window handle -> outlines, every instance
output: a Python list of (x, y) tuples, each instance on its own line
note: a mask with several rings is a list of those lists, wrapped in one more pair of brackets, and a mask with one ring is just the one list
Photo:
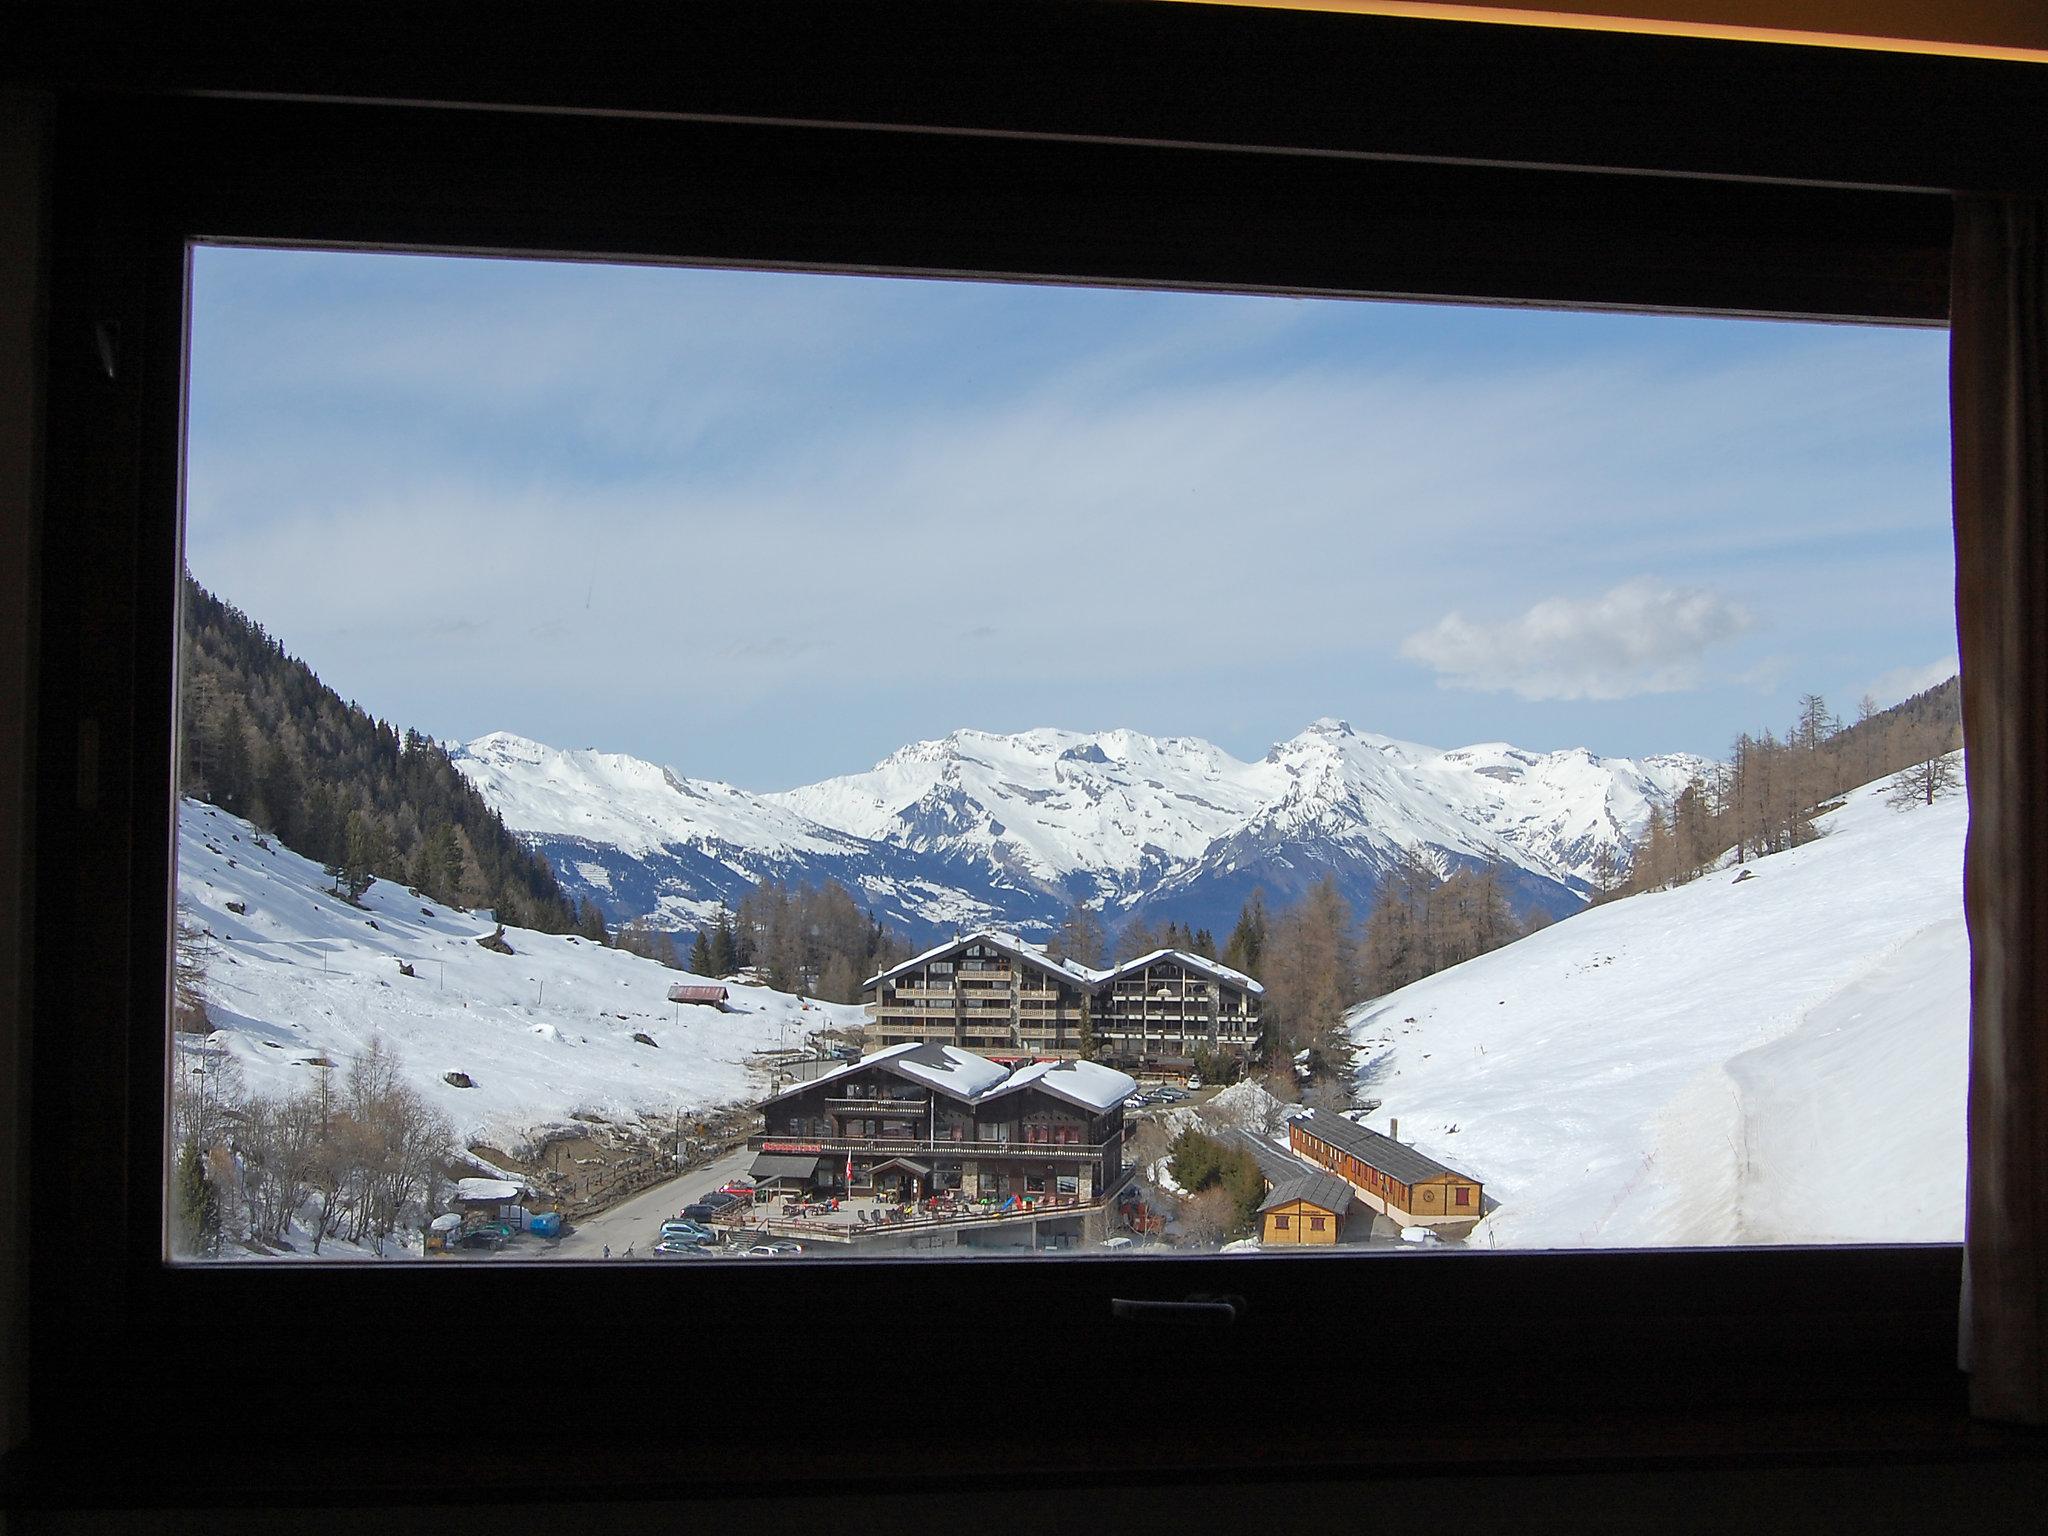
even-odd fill
[(1179, 1301), (1111, 1298), (1112, 1317), (1125, 1321), (1222, 1325), (1234, 1324), (1242, 1316), (1246, 1304), (1242, 1296), (1195, 1295)]

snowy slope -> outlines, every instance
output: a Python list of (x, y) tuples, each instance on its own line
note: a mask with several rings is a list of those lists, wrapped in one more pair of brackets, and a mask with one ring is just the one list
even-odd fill
[(1135, 914), (1225, 928), (1255, 884), (1283, 900), (1331, 867), (1354, 902), (1368, 902), (1382, 873), (1403, 849), (1418, 848), (1442, 871), (1488, 859), (1507, 860), (1518, 905), (1563, 913), (1579, 906), (1598, 858), (1630, 844), (1655, 804), (1668, 802), (1703, 762), (1691, 758), (1601, 759), (1579, 750), (1537, 755), (1498, 743), (1444, 752), (1319, 721), (1250, 764), (1196, 738), (1038, 729), (1009, 735), (967, 730), (902, 748), (869, 771), (766, 796), (694, 779), (619, 754), (564, 752), (501, 733), (456, 749), (454, 760), (514, 828), (547, 855), (574, 894), (595, 896), (617, 920), (647, 911), (675, 927), (694, 927), (761, 877), (840, 880), (920, 939), (989, 921), (1042, 937), (1076, 898), (1100, 904), (1114, 925)]
[[(622, 1123), (756, 1097), (765, 1085), (744, 1063), (755, 1050), (800, 1043), (809, 1030), (861, 1023), (860, 1009), (800, 1001), (760, 987), (730, 986), (737, 1014), (672, 1006), (665, 999), (669, 985), (692, 977), (576, 937), (506, 929), (511, 956), (484, 949), (474, 941), (497, 926), (488, 913), (447, 909), (383, 880), (371, 885), (359, 910), (331, 893), (321, 868), (273, 843), (264, 849), (249, 824), (202, 802), (185, 801), (180, 809), (179, 902), (181, 920), (208, 933), (206, 993), (210, 1016), (253, 1092), (285, 1092), (307, 1084), (315, 1057), (343, 1065), (376, 1034), (398, 1052), (408, 1078), (454, 1121), (459, 1138), (518, 1154), (580, 1112)], [(475, 1086), (459, 1089), (443, 1079), (450, 1072), (466, 1073)], [(636, 1031), (658, 1042), (653, 1048), (632, 1039)], [(412, 964), (414, 978), (399, 975), (400, 961)]]
[(1381, 1131), (1397, 1117), (1402, 1141), (1483, 1179), (1492, 1212), (1469, 1241), (1479, 1245), (1555, 1247), (1958, 1239), (1961, 1233), (1968, 968), (1961, 904), (1964, 799), (1893, 811), (1878, 784), (1855, 792), (1821, 821), (1820, 841), (1682, 886), (1593, 909), (1503, 949), (1364, 1005), (1348, 1016), (1363, 1090), (1384, 1101), (1368, 1122)]

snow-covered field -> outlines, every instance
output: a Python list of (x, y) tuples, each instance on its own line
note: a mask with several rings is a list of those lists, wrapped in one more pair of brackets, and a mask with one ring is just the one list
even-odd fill
[(1367, 1122), (1383, 1132), (1398, 1117), (1401, 1140), (1483, 1180), (1491, 1213), (1469, 1240), (1475, 1246), (1555, 1247), (1959, 1240), (1962, 1228), (1969, 959), (1960, 898), (1966, 807), (1962, 795), (1902, 811), (1887, 807), (1882, 783), (1856, 791), (1819, 823), (1826, 835), (1805, 847), (1716, 871), (1689, 885), (1592, 909), (1508, 947), (1359, 1007), (1349, 1017), (1362, 1091), (1384, 1101)]
[[(356, 908), (333, 893), (321, 868), (272, 842), (263, 848), (249, 823), (189, 799), (180, 808), (179, 901), (181, 921), (207, 931), (205, 992), (212, 1021), (252, 1092), (286, 1092), (307, 1084), (316, 1058), (343, 1066), (377, 1035), (400, 1056), (406, 1076), (455, 1124), (458, 1138), (521, 1155), (580, 1113), (618, 1124), (645, 1118), (664, 1125), (681, 1113), (760, 1096), (766, 1085), (745, 1063), (750, 1053), (801, 1042), (813, 1029), (861, 1025), (860, 1008), (805, 1001), (766, 989), (729, 983), (734, 1013), (669, 1004), (669, 985), (701, 979), (574, 937), (507, 928), (508, 956), (475, 943), (497, 927), (489, 913), (450, 909), (380, 879)], [(474, 1087), (450, 1085), (448, 1073), (466, 1074)]]

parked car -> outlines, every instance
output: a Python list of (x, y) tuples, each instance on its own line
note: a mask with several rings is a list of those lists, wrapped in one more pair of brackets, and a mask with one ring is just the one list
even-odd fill
[(734, 1181), (721, 1186), (717, 1193), (732, 1195), (739, 1200), (751, 1200), (756, 1198), (756, 1188), (751, 1182), (741, 1181)]
[(1146, 1107), (1148, 1100), (1140, 1095), (1134, 1095), (1124, 1100), (1124, 1108), (1134, 1111)]
[(707, 1195), (701, 1200), (685, 1206), (680, 1214), (683, 1219), (701, 1222), (709, 1222), (721, 1214), (731, 1210), (741, 1203), (740, 1198), (722, 1190)]
[(1185, 1087), (1189, 1090), (1199, 1090), (1205, 1086), (1203, 1079), (1198, 1075), (1191, 1075), (1186, 1081)]
[(672, 1258), (703, 1257), (711, 1256), (708, 1245), (699, 1242), (665, 1241), (656, 1244), (652, 1251), (657, 1257)]
[(721, 1239), (718, 1232), (700, 1223), (692, 1221), (665, 1222), (660, 1229), (660, 1238), (666, 1242), (684, 1242), (703, 1245), (716, 1243)]
[(743, 1251), (743, 1256), (749, 1258), (776, 1258), (800, 1255), (803, 1250), (798, 1242), (787, 1240), (775, 1241), (755, 1244)]

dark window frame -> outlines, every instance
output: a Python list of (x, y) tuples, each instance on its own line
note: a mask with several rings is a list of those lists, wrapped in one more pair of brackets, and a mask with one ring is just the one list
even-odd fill
[[(2014, 66), (1420, 23), (1052, 5), (975, 11), (980, 44), (941, 11), (831, 17), (803, 9), (801, 47), (776, 46), (781, 20), (720, 21), (691, 59), (691, 112), (663, 108), (665, 52), (603, 70), (536, 43), (532, 14), (490, 38), (341, 41), (310, 31), (295, 49), (140, 24), (113, 41), (48, 24), (19, 57), (58, 104), (34, 859), (43, 910), (104, 917), (37, 924), (33, 1196), (38, 1214), (93, 1209), (112, 1245), (85, 1265), (54, 1219), (35, 1224), (32, 1382), (37, 1446), (135, 1446), (97, 1466), (103, 1498), (151, 1488), (152, 1429), (210, 1366), (218, 1343), (175, 1322), (214, 1309), (306, 1319), (374, 1306), (392, 1339), (341, 1395), (308, 1405), (286, 1373), (250, 1373), (250, 1417), (396, 1444), (440, 1421), (419, 1371), (459, 1316), (632, 1313), (717, 1357), (695, 1320), (729, 1304), (778, 1315), (1016, 1316), (1111, 1350), (1130, 1345), (1109, 1298), (1242, 1293), (1248, 1306), (1211, 1353), (1218, 1369), (1287, 1352), (1305, 1320), (1372, 1309), (1460, 1314), (1494, 1406), (1474, 1420), (1469, 1377), (1407, 1399), (1505, 1457), (1534, 1407), (1561, 1417), (1893, 1409), (1924, 1431), (1960, 1413), (1953, 1350), (1959, 1247), (1359, 1258), (984, 1260), (958, 1270), (909, 1262), (592, 1269), (168, 1270), (160, 1267), (163, 993), (168, 970), (171, 713), (186, 240), (205, 238), (1152, 284), (1940, 324), (1945, 307), (1949, 191), (2048, 187), (2041, 160), (2002, 125), (2045, 118), (2039, 74)], [(673, 1405), (650, 1383), (634, 1431), (607, 1451), (612, 1487), (674, 1487), (694, 1475), (634, 1458), (670, 1442)], [(738, 1443), (771, 1411), (740, 1388), (723, 1429)], [(833, 44), (897, 65), (833, 69)], [(457, 111), (428, 105), (451, 78), (472, 82)], [(1371, 1465), (1369, 1446), (1287, 1452)], [(1224, 67), (1244, 43), (1259, 48), (1260, 71)]]

